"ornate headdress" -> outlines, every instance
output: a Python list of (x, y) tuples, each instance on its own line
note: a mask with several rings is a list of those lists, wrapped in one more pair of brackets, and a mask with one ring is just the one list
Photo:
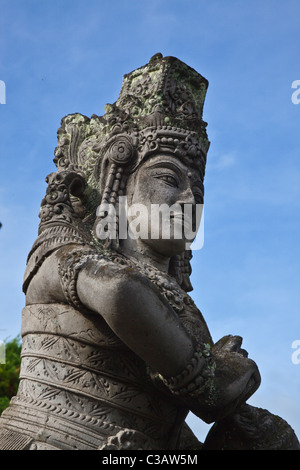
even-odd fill
[[(164, 57), (159, 53), (152, 57), (148, 64), (124, 76), (122, 88), (118, 99), (114, 104), (105, 106), (105, 115), (100, 117), (94, 114), (91, 118), (78, 114), (71, 114), (62, 119), (61, 126), (58, 132), (58, 141), (54, 161), (57, 167), (57, 173), (53, 173), (47, 177), (48, 187), (46, 196), (42, 202), (39, 237), (48, 241), (49, 246), (57, 246), (58, 241), (57, 226), (64, 226), (70, 240), (91, 240), (87, 234), (87, 227), (91, 238), (96, 216), (96, 211), (100, 204), (117, 205), (118, 196), (125, 194), (127, 177), (148, 157), (155, 154), (168, 152), (182, 160), (189, 166), (198, 169), (202, 183), (204, 178), (207, 151), (209, 146), (206, 130), (206, 124), (202, 119), (203, 107), (208, 85), (208, 81), (193, 69), (174, 57)], [(180, 277), (182, 268), (173, 268), (177, 271), (176, 278)], [(184, 268), (190, 275), (190, 266)], [(99, 218), (103, 216), (100, 211)], [(190, 290), (188, 285), (185, 290)]]

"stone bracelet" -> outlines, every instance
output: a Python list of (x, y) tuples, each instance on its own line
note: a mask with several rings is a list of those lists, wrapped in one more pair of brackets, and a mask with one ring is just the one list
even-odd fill
[(160, 377), (164, 384), (170, 389), (172, 393), (179, 396), (192, 395), (196, 395), (200, 388), (204, 386), (207, 379), (214, 377), (215, 363), (209, 344), (199, 344), (195, 350), (192, 358), (183, 370), (178, 375), (168, 378)]

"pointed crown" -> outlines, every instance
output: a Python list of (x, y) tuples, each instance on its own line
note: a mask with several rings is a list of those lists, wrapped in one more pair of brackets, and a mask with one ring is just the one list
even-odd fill
[(91, 205), (94, 207), (103, 197), (109, 174), (121, 174), (133, 172), (146, 157), (161, 152), (168, 152), (183, 160), (190, 166), (199, 169), (202, 181), (205, 173), (206, 156), (209, 146), (206, 130), (207, 123), (202, 120), (203, 108), (208, 85), (208, 81), (193, 69), (174, 57), (164, 57), (159, 53), (151, 58), (148, 64), (124, 76), (120, 94), (116, 102), (105, 106), (105, 114), (101, 116), (93, 115), (90, 119), (80, 114), (71, 114), (62, 119), (61, 126), (58, 132), (58, 141), (54, 161), (59, 171), (69, 169), (78, 169), (82, 172), (87, 183)]

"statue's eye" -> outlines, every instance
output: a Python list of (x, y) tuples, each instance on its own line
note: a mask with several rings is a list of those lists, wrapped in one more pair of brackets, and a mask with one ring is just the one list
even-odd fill
[(160, 175), (159, 178), (161, 179), (167, 184), (171, 186), (178, 187), (178, 183), (179, 184), (177, 180), (174, 176), (168, 175), (164, 174), (166, 175)]

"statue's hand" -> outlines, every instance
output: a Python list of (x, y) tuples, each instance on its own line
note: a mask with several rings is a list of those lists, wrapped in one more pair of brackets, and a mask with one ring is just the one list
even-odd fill
[(242, 342), (242, 337), (238, 336), (227, 335), (227, 336), (222, 337), (218, 342), (214, 344), (213, 349), (214, 354), (217, 354), (222, 351), (223, 353), (228, 352), (235, 352), (240, 354), (244, 356), (244, 357), (248, 357), (248, 352), (245, 350), (241, 348)]
[[(177, 393), (193, 413), (208, 423), (220, 420), (234, 411), (241, 405), (256, 391), (260, 384), (260, 375), (257, 366), (253, 360), (249, 359), (246, 351), (241, 348), (242, 338), (238, 336), (225, 336), (213, 346), (208, 357), (206, 367), (199, 367), (199, 372), (193, 376), (191, 382), (181, 389), (178, 388)], [(203, 364), (203, 358), (207, 355), (203, 353), (199, 362)], [(183, 372), (182, 377), (186, 377)]]
[(255, 362), (248, 358), (248, 354), (245, 350), (241, 349), (242, 338), (238, 336), (225, 336), (213, 346), (212, 351), (215, 362), (215, 372), (212, 383), (211, 392), (211, 398), (215, 397), (215, 409), (218, 415), (217, 418), (220, 419), (233, 411), (240, 405), (246, 402), (249, 398), (258, 388), (261, 380), (259, 371)]

